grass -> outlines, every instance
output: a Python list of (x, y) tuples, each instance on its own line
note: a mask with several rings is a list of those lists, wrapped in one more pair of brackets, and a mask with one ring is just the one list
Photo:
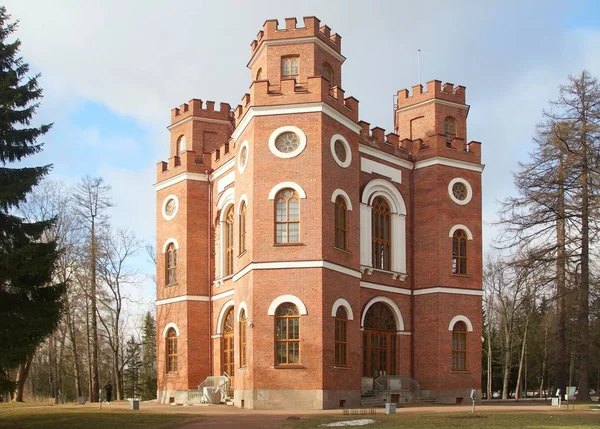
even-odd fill
[(555, 414), (551, 413), (538, 414), (532, 413), (479, 413), (474, 415), (469, 413), (437, 414), (426, 415), (420, 414), (403, 414), (399, 409), (399, 414), (393, 415), (359, 416), (348, 416), (335, 418), (313, 417), (303, 417), (299, 420), (289, 422), (286, 428), (293, 429), (318, 428), (320, 424), (359, 419), (363, 418), (376, 420), (377, 424), (362, 427), (377, 429), (400, 428), (423, 429), (427, 428), (440, 429), (492, 429), (519, 428), (542, 429), (559, 427), (565, 429), (583, 429), (600, 427), (600, 414), (589, 414), (569, 413), (561, 411)]
[(122, 409), (75, 408), (67, 408), (36, 404), (9, 404), (0, 404), (0, 429), (53, 429), (57, 428), (82, 429), (103, 429), (112, 428), (135, 429), (174, 429), (191, 422), (199, 421), (203, 418), (198, 415), (133, 411)]

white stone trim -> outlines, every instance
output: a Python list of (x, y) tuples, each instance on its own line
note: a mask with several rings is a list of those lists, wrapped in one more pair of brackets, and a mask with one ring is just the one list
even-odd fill
[(244, 301), (242, 301), (239, 305), (236, 314), (236, 322), (241, 322), (241, 318), (240, 317), (242, 310), (244, 310), (246, 315), (246, 318), (249, 319), (249, 314), (246, 302)]
[[(238, 170), (240, 174), (243, 174), (248, 163), (249, 155), (250, 155), (248, 141), (244, 140), (240, 146), (238, 153), (237, 160)], [(247, 154), (245, 164), (244, 162), (242, 166), (241, 158), (241, 155), (243, 151), (244, 148), (246, 148)]]
[(414, 296), (429, 294), (438, 293), (442, 293), (462, 295), (483, 296), (484, 292), (482, 290), (468, 289), (451, 288), (445, 287), (433, 287), (429, 288), (414, 290), (413, 293)]
[(333, 305), (332, 310), (332, 314), (331, 312), (332, 317), (335, 317), (338, 309), (339, 307), (343, 306), (346, 310), (348, 316), (348, 320), (354, 320), (353, 312), (351, 306), (348, 301), (342, 298), (338, 298)]
[(366, 158), (361, 158), (361, 171), (369, 174), (376, 173), (388, 178), (394, 182), (398, 183), (402, 183), (401, 178), (401, 170), (385, 165), (376, 161), (371, 160)]
[(306, 194), (301, 186), (294, 182), (281, 182), (273, 187), (270, 191), (268, 197), (269, 200), (274, 200), (277, 193), (283, 189), (287, 188), (291, 188), (295, 190), (298, 194), (301, 199), (306, 199)]
[[(220, 225), (219, 234), (220, 238), (219, 245), (219, 251), (220, 255), (219, 262), (219, 268), (220, 278), (225, 277), (224, 269), (225, 249), (224, 243), (225, 233), (225, 216), (229, 207), (235, 205), (235, 192), (233, 187), (227, 189), (221, 196), (217, 204), (218, 211), (220, 209), (219, 219)], [(234, 209), (235, 212), (235, 206)]]
[[(473, 195), (472, 187), (465, 179), (461, 178), (453, 178), (449, 183), (448, 188), (448, 192), (450, 197), (455, 203), (460, 205), (464, 205), (468, 204), (471, 200)], [(460, 200), (455, 197), (453, 193), (453, 187), (455, 183), (462, 183), (466, 187), (467, 191), (467, 195), (465, 200)]]
[[(219, 210), (223, 210), (227, 205), (236, 203), (235, 202), (235, 190), (234, 188), (230, 188), (223, 192), (219, 199), (217, 203), (217, 209)], [(222, 222), (222, 217), (220, 219)]]
[(193, 120), (203, 122), (214, 123), (228, 125), (230, 129), (233, 129), (233, 125), (232, 125), (231, 121), (226, 120), (222, 120), (210, 118), (191, 116), (172, 124), (168, 126), (167, 125), (167, 130), (171, 130), (173, 128)]
[(235, 179), (235, 171), (231, 171), (222, 178), (217, 182), (217, 191), (218, 193), (222, 193), (225, 189), (228, 186), (233, 183), (234, 183)]
[[(174, 194), (171, 194), (164, 198), (162, 205), (162, 210), (161, 208), (163, 218), (167, 221), (169, 221), (173, 219), (176, 215), (178, 211), (179, 205), (178, 197)], [(175, 202), (175, 209), (172, 215), (167, 215), (166, 212), (166, 206), (167, 204), (172, 198)]]
[(263, 106), (251, 107), (245, 114), (232, 134), (233, 141), (237, 140), (254, 117), (280, 115), (308, 113), (322, 113), (330, 117), (356, 134), (360, 133), (362, 127), (355, 122), (345, 116), (337, 110), (323, 102), (316, 102), (314, 103), (297, 104), (273, 106)]
[(220, 310), (217, 322), (216, 330), (216, 334), (222, 334), (223, 332), (223, 325), (225, 316), (227, 312), (230, 308), (233, 308), (235, 303), (234, 300), (230, 300), (223, 304), (223, 305)]
[[(286, 126), (280, 127), (273, 131), (269, 137), (268, 146), (272, 154), (280, 158), (287, 159), (295, 157), (302, 153), (306, 147), (307, 143), (306, 135), (299, 127), (291, 126)], [(291, 132), (297, 135), (299, 139), (299, 145), (294, 151), (287, 153), (281, 152), (277, 149), (276, 144), (276, 140), (279, 135), (287, 132)]]
[(453, 329), (455, 324), (460, 321), (464, 322), (466, 324), (468, 332), (472, 332), (473, 331), (473, 327), (471, 322), (466, 316), (462, 315), (457, 315), (450, 321), (448, 329), (450, 331), (454, 330)]
[(376, 303), (381, 302), (385, 303), (390, 306), (396, 318), (397, 331), (404, 331), (404, 323), (402, 315), (399, 308), (395, 302), (391, 299), (387, 297), (382, 296), (378, 296), (373, 298), (368, 302), (363, 311), (361, 318), (361, 329), (364, 328), (364, 321), (367, 313), (370, 307)]
[(283, 39), (263, 40), (258, 50), (253, 55), (247, 65), (248, 68), (252, 68), (255, 62), (261, 55), (267, 46), (294, 44), (294, 45), (299, 44), (314, 43), (318, 45), (341, 63), (345, 62), (345, 57), (322, 40), (316, 36), (308, 36), (308, 37), (288, 39)]
[(414, 168), (417, 169), (424, 168), (435, 165), (440, 165), (463, 169), (478, 172), (482, 172), (485, 166), (482, 164), (472, 163), (470, 162), (451, 159), (439, 156), (437, 156), (428, 159), (416, 162)]
[(433, 103), (439, 104), (451, 107), (465, 110), (469, 110), (469, 105), (454, 102), (438, 99), (430, 99), (425, 101), (395, 110), (399, 112), (428, 104)]
[(179, 329), (175, 323), (174, 322), (170, 322), (164, 327), (162, 335), (164, 337), (162, 338), (167, 338), (167, 333), (170, 328), (172, 328), (175, 330), (177, 338), (178, 336), (179, 338), (180, 333)]
[[(177, 138), (176, 143), (176, 154), (185, 153), (187, 150), (187, 143), (185, 134), (182, 134)], [(183, 143), (183, 151), (181, 147), (181, 146)]]
[(410, 289), (394, 287), (390, 286), (377, 284), (369, 282), (361, 281), (360, 283), (360, 287), (365, 288), (382, 291), (410, 296), (412, 293)]
[(167, 239), (163, 245), (162, 249), (162, 253), (165, 254), (167, 250), (167, 248), (169, 244), (173, 243), (176, 250), (179, 248), (178, 242), (175, 238), (171, 237), (172, 238)]
[(346, 202), (347, 208), (350, 211), (352, 211), (352, 205), (351, 200), (349, 196), (344, 190), (340, 189), (336, 189), (332, 194), (331, 201), (334, 204), (338, 196), (342, 196)]
[(178, 175), (172, 177), (161, 182), (159, 182), (153, 185), (157, 192), (173, 185), (186, 180), (197, 181), (203, 181), (207, 182), (209, 178), (206, 174), (194, 173), (185, 172)]
[[(331, 137), (330, 146), (331, 152), (334, 160), (339, 166), (343, 168), (347, 168), (351, 164), (352, 158), (352, 153), (351, 148), (348, 142), (345, 137), (339, 134), (336, 134)], [(347, 157), (345, 161), (341, 161), (337, 156), (335, 152), (335, 141), (340, 140), (345, 148)]]
[(304, 261), (289, 261), (267, 262), (263, 262), (251, 263), (247, 265), (233, 276), (233, 282), (237, 282), (243, 277), (251, 271), (255, 270), (276, 269), (290, 269), (313, 268), (324, 268), (339, 272), (356, 278), (361, 278), (362, 274), (358, 271), (336, 264), (327, 261), (319, 260), (308, 260)]
[(292, 303), (297, 306), (299, 311), (300, 315), (307, 315), (307, 310), (305, 304), (297, 297), (293, 295), (281, 295), (274, 299), (270, 305), (268, 311), (267, 315), (274, 316), (276, 311), (277, 307), (283, 303), (288, 302)]
[(211, 297), (211, 301), (215, 301), (232, 296), (236, 293), (235, 292), (233, 289), (231, 289), (218, 294), (214, 295)]
[(240, 198), (239, 202), (238, 200), (237, 210), (236, 212), (238, 216), (241, 212), (241, 208), (242, 202), (244, 202), (246, 206), (247, 210), (249, 206), (247, 194), (243, 194)]
[(414, 168), (414, 163), (406, 160), (401, 159), (382, 151), (363, 144), (359, 144), (359, 152), (360, 152), (385, 161), (402, 167), (411, 170)]
[(399, 336), (408, 336), (412, 335), (412, 332), (408, 331), (398, 331), (397, 334)]
[(464, 225), (460, 224), (457, 224), (452, 227), (449, 232), (449, 237), (452, 238), (455, 232), (460, 229), (465, 231), (467, 235), (468, 240), (473, 240), (473, 235), (469, 229), (469, 228)]
[(212, 172), (209, 177), (210, 181), (214, 181), (215, 180), (219, 177), (227, 172), (227, 171), (235, 166), (235, 157), (229, 160)]
[(377, 196), (383, 196), (387, 199), (393, 213), (405, 215), (407, 212), (404, 200), (399, 190), (392, 184), (386, 180), (382, 179), (372, 179), (365, 187), (362, 196), (361, 202), (364, 204), (370, 205), (373, 199)]
[(175, 303), (179, 302), (190, 301), (196, 301), (209, 302), (210, 300), (209, 296), (195, 295), (183, 295), (175, 297), (163, 299), (155, 301), (155, 305), (158, 306)]

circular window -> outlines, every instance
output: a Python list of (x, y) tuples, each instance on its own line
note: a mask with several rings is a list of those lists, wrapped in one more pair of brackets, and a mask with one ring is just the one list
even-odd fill
[(460, 205), (465, 205), (469, 203), (472, 197), (472, 189), (468, 182), (461, 178), (455, 178), (449, 183), (448, 190), (450, 198), (456, 203)]
[(246, 167), (248, 159), (248, 142), (247, 140), (242, 143), (239, 151), (238, 160), (238, 170), (241, 175), (244, 171)]
[(306, 148), (306, 135), (299, 128), (292, 126), (287, 126), (276, 129), (269, 138), (269, 148), (273, 154), (280, 158), (291, 158), (300, 154)]
[(340, 166), (344, 168), (350, 165), (352, 156), (349, 143), (342, 135), (336, 134), (331, 139), (331, 151), (334, 159), (336, 163)]
[(178, 209), (178, 198), (174, 195), (169, 195), (164, 199), (162, 207), (162, 214), (164, 219), (168, 221), (172, 219), (176, 216)]

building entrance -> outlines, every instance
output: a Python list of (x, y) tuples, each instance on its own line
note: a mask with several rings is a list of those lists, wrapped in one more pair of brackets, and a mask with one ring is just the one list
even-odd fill
[(233, 307), (226, 313), (223, 330), (222, 353), (222, 372), (227, 374), (231, 379), (231, 385), (233, 386), (235, 372), (234, 363), (235, 352), (234, 331), (234, 316)]
[(368, 377), (377, 377), (383, 375), (396, 375), (397, 349), (397, 333), (396, 322), (392, 311), (386, 304), (379, 302), (370, 307), (365, 317), (363, 336), (363, 376)]

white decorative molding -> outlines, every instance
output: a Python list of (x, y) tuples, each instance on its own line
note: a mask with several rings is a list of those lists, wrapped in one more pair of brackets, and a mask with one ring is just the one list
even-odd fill
[(386, 304), (391, 308), (394, 315), (395, 315), (396, 321), (397, 331), (404, 331), (404, 323), (402, 315), (399, 308), (395, 302), (391, 299), (387, 297), (382, 296), (378, 296), (371, 299), (364, 308), (361, 318), (361, 328), (365, 327), (364, 326), (364, 321), (367, 313), (370, 307), (379, 302), (382, 302)]
[[(234, 204), (235, 202), (235, 189), (233, 188), (229, 188), (224, 192), (223, 192), (219, 199), (217, 203), (217, 209), (223, 211), (223, 210), (227, 205)], [(219, 219), (222, 221), (222, 217)]]
[(162, 250), (162, 254), (166, 253), (168, 245), (172, 243), (174, 244), (175, 249), (177, 249), (179, 248), (178, 241), (174, 238), (170, 237), (172, 238), (167, 239), (163, 245)]
[(332, 317), (335, 317), (338, 309), (340, 307), (344, 307), (347, 313), (348, 320), (354, 320), (353, 312), (351, 306), (348, 301), (342, 298), (338, 298), (335, 302), (332, 308), (332, 314), (331, 312)]
[(210, 300), (209, 296), (197, 295), (183, 295), (175, 297), (163, 299), (155, 301), (155, 305), (157, 306), (187, 301), (196, 301), (209, 302)]
[(228, 125), (233, 131), (233, 125), (230, 121), (226, 120), (222, 120), (210, 118), (192, 116), (181, 120), (168, 126), (166, 130), (170, 130), (173, 128), (188, 122), (191, 121), (196, 121), (221, 124)]
[(359, 152), (385, 161), (402, 167), (411, 170), (414, 168), (414, 163), (394, 156), (382, 151), (363, 144), (359, 144)]
[(468, 289), (464, 289), (444, 287), (434, 287), (430, 288), (420, 289), (413, 291), (413, 295), (417, 296), (418, 295), (430, 294), (437, 293), (441, 293), (462, 295), (483, 296), (484, 292), (481, 290)]
[(296, 104), (273, 106), (263, 106), (251, 107), (245, 114), (232, 134), (233, 141), (237, 140), (254, 117), (263, 116), (284, 115), (306, 113), (322, 113), (330, 117), (356, 134), (360, 133), (362, 127), (355, 122), (345, 116), (337, 110), (323, 102), (317, 102), (313, 103)]
[(349, 196), (344, 190), (340, 189), (336, 189), (332, 194), (331, 201), (334, 204), (338, 196), (342, 196), (345, 200), (346, 202), (347, 208), (350, 212), (352, 209), (352, 205), (351, 200)]
[(360, 287), (376, 290), (410, 296), (412, 294), (410, 289), (394, 287), (392, 286), (383, 285), (362, 281), (360, 283)]
[[(169, 221), (173, 219), (176, 215), (178, 211), (179, 205), (178, 197), (174, 194), (170, 194), (163, 200), (162, 209), (162, 215), (165, 220)], [(175, 207), (174, 212), (170, 215), (169, 216), (166, 212), (166, 208), (167, 204), (170, 200), (174, 200), (175, 202)]]
[[(465, 179), (461, 178), (456, 178), (451, 180), (448, 186), (448, 192), (450, 197), (455, 203), (460, 205), (464, 205), (468, 204), (471, 200), (473, 195), (472, 189), (469, 183)], [(453, 186), (457, 183), (462, 183), (465, 187), (467, 191), (467, 195), (464, 200), (460, 200), (455, 197), (453, 193)]]
[[(235, 202), (235, 189), (232, 187), (224, 191), (217, 204), (217, 207), (220, 211), (219, 220), (220, 224), (219, 233), (219, 247), (218, 251), (220, 252), (219, 265), (219, 271), (221, 280), (225, 277), (225, 253), (226, 249), (224, 244), (225, 240), (225, 217), (230, 206), (234, 206)], [(217, 286), (222, 285), (222, 282)]]
[(368, 182), (363, 191), (361, 202), (364, 204), (370, 205), (375, 197), (382, 196), (387, 200), (393, 213), (405, 215), (407, 212), (404, 200), (399, 190), (392, 184), (386, 180), (382, 179), (374, 179)]
[(361, 171), (369, 174), (376, 173), (388, 178), (394, 182), (401, 183), (401, 170), (385, 165), (376, 161), (371, 160), (366, 158), (361, 158)]
[(295, 190), (298, 194), (301, 199), (306, 198), (306, 194), (301, 186), (294, 182), (281, 182), (273, 187), (270, 191), (268, 197), (269, 200), (273, 200), (279, 191), (286, 188), (290, 188)]
[(210, 301), (215, 301), (229, 297), (234, 295), (235, 291), (233, 289), (226, 291), (212, 296)]
[(209, 177), (210, 181), (214, 181), (215, 180), (222, 175), (235, 166), (235, 158), (232, 158), (226, 162), (211, 173)]
[[(238, 161), (237, 159), (238, 170), (240, 174), (243, 174), (248, 163), (249, 155), (250, 155), (248, 141), (244, 140), (240, 146), (239, 150), (238, 151)], [(241, 158), (242, 153), (243, 155), (244, 147), (246, 150), (246, 157), (245, 162), (242, 163)]]
[(343, 266), (326, 261), (320, 260), (309, 260), (305, 261), (289, 261), (267, 262), (261, 262), (251, 263), (247, 265), (233, 276), (233, 281), (237, 282), (243, 277), (251, 271), (255, 270), (276, 269), (289, 269), (312, 268), (325, 268), (358, 278), (362, 277), (360, 272)]
[(452, 227), (449, 232), (449, 237), (452, 238), (454, 234), (457, 230), (464, 230), (467, 235), (468, 240), (473, 240), (473, 235), (469, 229), (464, 225), (460, 224), (457, 224)]
[(317, 44), (319, 47), (327, 52), (342, 64), (345, 60), (345, 57), (319, 38), (315, 36), (307, 36), (309, 37), (295, 38), (291, 40), (287, 38), (270, 40), (263, 40), (258, 50), (253, 55), (247, 65), (248, 68), (252, 68), (255, 62), (261, 55), (267, 46), (287, 45), (291, 43), (295, 44), (307, 44), (305, 43)]
[(473, 327), (471, 322), (466, 316), (462, 315), (457, 315), (450, 321), (448, 329), (450, 331), (452, 331), (456, 323), (461, 321), (465, 323), (466, 326), (468, 331), (471, 332), (473, 331)]
[[(339, 166), (343, 168), (347, 168), (351, 164), (352, 158), (352, 153), (351, 148), (348, 142), (345, 137), (339, 134), (336, 134), (331, 137), (330, 146), (331, 152), (334, 160)], [(346, 151), (346, 161), (339, 160), (335, 151), (335, 141), (341, 141)]]
[(430, 99), (425, 101), (418, 103), (402, 108), (396, 110), (396, 112), (400, 112), (409, 109), (415, 109), (413, 108), (433, 103), (434, 103), (451, 107), (465, 110), (469, 111), (469, 105), (454, 102), (438, 99)]
[(245, 312), (246, 318), (249, 319), (249, 315), (247, 305), (245, 301), (242, 301), (239, 305), (236, 314), (236, 322), (241, 322), (241, 318), (240, 318), (242, 310), (246, 311)]
[(220, 193), (224, 191), (226, 187), (235, 182), (235, 171), (231, 171), (231, 172), (227, 174), (217, 182), (217, 192)]
[(241, 209), (242, 203), (245, 203), (247, 210), (249, 206), (247, 194), (243, 194), (240, 198), (239, 202), (238, 200), (237, 211), (238, 215), (241, 213)]
[(168, 187), (186, 180), (197, 181), (203, 181), (207, 182), (209, 178), (206, 174), (194, 173), (185, 172), (178, 175), (172, 177), (163, 181), (157, 183), (153, 185), (155, 189), (155, 191), (159, 191)]
[(276, 311), (277, 307), (283, 303), (288, 302), (292, 303), (297, 306), (299, 311), (300, 315), (307, 315), (307, 310), (305, 304), (297, 297), (293, 295), (281, 295), (274, 299), (270, 305), (268, 311), (267, 315), (274, 316)]
[(229, 309), (234, 307), (234, 300), (230, 300), (223, 304), (223, 305), (220, 310), (217, 322), (216, 331), (217, 334), (221, 334), (223, 333), (223, 329), (224, 319), (226, 314)]
[(169, 329), (172, 328), (175, 330), (177, 338), (178, 336), (179, 338), (180, 332), (176, 324), (172, 322), (170, 322), (164, 327), (163, 331), (163, 335), (162, 333), (163, 338), (166, 338)]
[[(295, 157), (302, 153), (306, 147), (307, 143), (306, 135), (299, 127), (291, 126), (286, 126), (280, 127), (273, 131), (269, 137), (268, 146), (272, 154), (279, 158), (287, 159)], [(276, 146), (276, 140), (281, 134), (286, 132), (290, 132), (296, 134), (299, 140), (299, 144), (297, 148), (291, 152), (281, 152)]]
[(397, 335), (402, 336), (408, 336), (412, 335), (412, 332), (408, 331), (399, 331), (398, 330)]
[(435, 165), (440, 165), (463, 169), (472, 171), (481, 172), (483, 171), (485, 166), (481, 164), (474, 163), (447, 158), (439, 156), (437, 156), (428, 159), (416, 162), (414, 168), (417, 169), (424, 168)]

